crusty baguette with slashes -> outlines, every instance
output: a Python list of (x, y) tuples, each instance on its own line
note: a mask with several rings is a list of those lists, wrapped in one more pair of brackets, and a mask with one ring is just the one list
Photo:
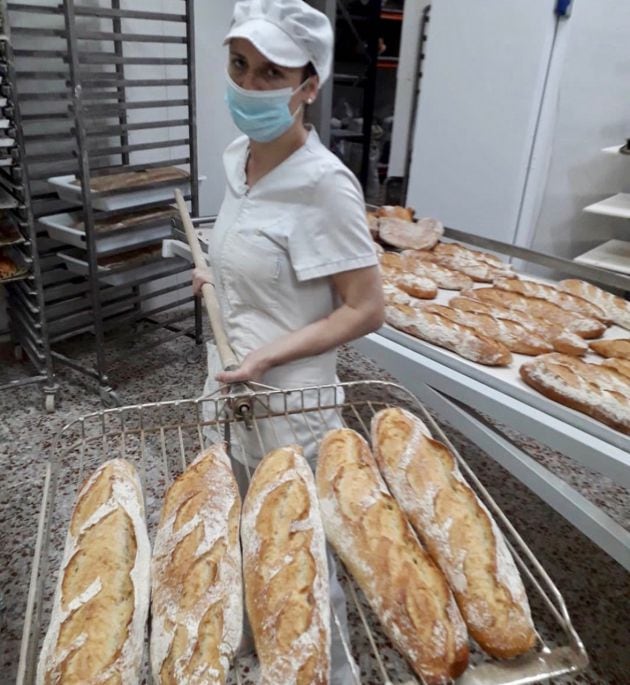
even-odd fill
[(243, 504), (242, 535), (246, 604), (261, 669), (260, 685), (325, 685), (329, 684), (330, 656), (330, 613), (328, 571), (324, 532), (312, 472), (299, 447), (290, 446), (275, 450), (266, 455), (256, 469)]
[(502, 535), (486, 508), (462, 477), (454, 456), (445, 445), (433, 439), (427, 426), (418, 418), (404, 409), (390, 408), (378, 412), (372, 419), (372, 445), (378, 466), (388, 486), (431, 556), (447, 578), (471, 635), (488, 654), (500, 658), (509, 658), (525, 653), (534, 646), (536, 637), (525, 590), (514, 561)]
[(152, 609), (151, 658), (153, 681), (156, 685), (223, 685), (226, 681), (231, 663), (241, 640), (243, 616), (241, 558), (239, 539), (239, 526), (241, 503), (237, 485), (224, 446), (217, 444), (202, 452), (168, 489), (163, 505), (152, 558)]
[(454, 598), (443, 575), (422, 547), (400, 508), (385, 486), (367, 442), (357, 433), (349, 429), (338, 429), (328, 433), (321, 443), (316, 474), (317, 489), (327, 538), (357, 582), (391, 640), (415, 671), (430, 685), (444, 685), (462, 673), (468, 662), (467, 632)]
[(115, 459), (106, 462), (88, 478), (79, 493), (70, 521), (58, 583), (53, 602), (51, 621), (43, 644), (36, 681), (38, 685), (64, 685), (70, 683), (119, 683), (123, 685), (135, 685), (139, 682), (144, 648), (144, 639), (150, 592), (150, 548), (146, 527), (141, 483), (134, 467), (125, 460)]

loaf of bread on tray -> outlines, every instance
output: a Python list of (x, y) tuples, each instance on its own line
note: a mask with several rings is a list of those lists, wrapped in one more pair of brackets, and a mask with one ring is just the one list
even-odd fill
[(443, 575), (422, 547), (400, 508), (386, 488), (367, 443), (359, 434), (349, 429), (338, 429), (328, 433), (321, 444), (316, 474), (317, 488), (327, 536), (339, 556), (360, 587), (389, 637), (415, 671), (430, 685), (447, 683), (465, 670), (468, 658), (467, 631), (451, 591)]
[(433, 300), (437, 295), (437, 287), (434, 281), (427, 278), (421, 277), (413, 273), (399, 270), (398, 269), (381, 266), (381, 272), (383, 279), (388, 281), (414, 298)]
[(433, 439), (429, 430), (421, 420), (403, 409), (390, 408), (379, 412), (372, 418), (372, 442), (375, 458), (388, 486), (431, 556), (446, 576), (471, 635), (488, 654), (500, 658), (510, 658), (526, 652), (534, 646), (536, 638), (525, 590), (517, 568), (500, 531), (486, 508), (462, 477), (454, 456), (445, 445)]
[(568, 311), (574, 312), (582, 316), (597, 319), (610, 324), (610, 320), (602, 309), (582, 298), (562, 291), (553, 286), (529, 280), (519, 280), (499, 278), (494, 281), (494, 287), (499, 289), (517, 293), (530, 297), (546, 300)]
[(261, 669), (260, 685), (323, 685), (329, 682), (330, 658), (330, 615), (328, 573), (324, 533), (312, 473), (298, 446), (290, 446), (267, 453), (256, 469), (243, 505), (242, 533), (243, 559), (247, 611), (252, 628)]
[(415, 222), (393, 217), (379, 218), (379, 237), (386, 244), (403, 249), (415, 249), (419, 250), (432, 249), (437, 243), (443, 234), (443, 225), (439, 221), (429, 218), (421, 219)]
[(526, 383), (551, 399), (590, 416), (626, 434), (630, 434), (630, 385), (624, 375), (602, 365), (585, 363), (568, 356), (555, 353), (538, 357), (523, 364), (520, 369), (520, 375)]
[(418, 259), (444, 267), (464, 274), (476, 282), (483, 283), (492, 283), (497, 277), (502, 277), (519, 278), (515, 273), (499, 270), (490, 265), (486, 262), (475, 259), (459, 251), (454, 251), (452, 254), (445, 250), (439, 250), (439, 245), (433, 250), (418, 250), (415, 254)]
[(123, 685), (137, 685), (140, 679), (150, 588), (150, 547), (146, 528), (142, 489), (136, 470), (128, 461), (116, 459), (105, 463), (88, 478), (79, 493), (71, 518), (53, 603), (51, 621), (41, 650), (36, 683), (40, 685), (119, 683)]
[(510, 320), (495, 318), (488, 314), (469, 312), (443, 305), (429, 304), (424, 307), (425, 311), (436, 314), (462, 325), (467, 326), (477, 331), (482, 331), (484, 335), (493, 339), (503, 344), (513, 353), (535, 356), (553, 351), (553, 346), (536, 334), (529, 331), (520, 324)]
[(447, 349), (465, 358), (478, 363), (490, 366), (506, 366), (510, 364), (513, 356), (505, 345), (488, 337), (476, 333), (473, 329), (454, 322), (440, 315), (428, 312), (423, 308), (392, 304), (385, 304), (385, 319), (388, 324), (413, 336), (425, 341)]
[(630, 303), (625, 300), (610, 293), (594, 285), (584, 281), (576, 279), (568, 279), (560, 282), (558, 287), (563, 291), (580, 297), (590, 302), (603, 310), (608, 318), (614, 323), (630, 331)]
[[(113, 174), (107, 174), (90, 179), (90, 188), (92, 192), (103, 192), (132, 189), (141, 189), (151, 185), (161, 183), (165, 184), (170, 181), (175, 182), (180, 182), (189, 178), (189, 172), (174, 166), (168, 166), (166, 167), (129, 171)], [(78, 180), (73, 183), (80, 186), (80, 181)]]
[(451, 299), (448, 306), (466, 312), (486, 314), (498, 319), (517, 322), (530, 332), (538, 335), (551, 344), (555, 351), (574, 356), (584, 356), (588, 351), (588, 345), (582, 338), (558, 325), (554, 325), (533, 316), (523, 311), (508, 308), (496, 303), (486, 302), (461, 295)]
[(418, 298), (413, 297), (403, 290), (398, 287), (395, 283), (383, 278), (382, 284), (384, 297), (386, 304), (400, 304), (413, 307), (418, 306)]
[(152, 558), (152, 606), (151, 661), (153, 681), (156, 685), (191, 685), (200, 683), (222, 685), (226, 682), (231, 662), (241, 640), (243, 616), (241, 560), (239, 537), (240, 495), (223, 445), (213, 445), (197, 457), (194, 461), (172, 484), (165, 495)]
[(590, 343), (590, 348), (599, 355), (604, 357), (622, 359), (630, 361), (630, 339), (612, 339), (596, 341)]
[(402, 268), (418, 275), (432, 279), (441, 288), (448, 290), (464, 290), (473, 287), (473, 280), (468, 276), (458, 271), (444, 267), (438, 264), (424, 260), (417, 254), (417, 250), (404, 250), (399, 257)]
[(514, 273), (511, 265), (504, 262), (497, 256), (489, 253), (472, 249), (458, 243), (449, 243), (441, 242), (434, 248), (434, 252), (439, 255), (456, 256), (463, 260), (474, 262), (481, 262), (490, 266), (498, 272), (502, 272), (509, 276)]
[(404, 207), (396, 205), (382, 205), (374, 213), (380, 218), (385, 218), (392, 217), (411, 222), (414, 220), (414, 212), (413, 208)]
[(586, 339), (599, 338), (605, 331), (607, 326), (597, 319), (582, 316), (573, 312), (567, 311), (547, 300), (526, 296), (519, 293), (504, 291), (494, 287), (486, 287), (462, 292), (464, 296), (522, 311), (530, 315), (566, 329)]

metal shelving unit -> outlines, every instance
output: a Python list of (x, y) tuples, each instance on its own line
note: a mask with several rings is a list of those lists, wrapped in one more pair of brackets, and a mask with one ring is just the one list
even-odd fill
[(6, 288), (8, 309), (10, 316), (10, 329), (16, 357), (20, 360), (25, 353), (35, 370), (34, 374), (11, 380), (7, 379), (0, 384), (0, 391), (33, 384), (42, 385), (47, 411), (54, 411), (57, 388), (55, 381), (47, 324), (43, 315), (44, 299), (42, 268), (32, 206), (20, 111), (16, 103), (19, 97), (18, 93), (12, 37), (10, 33), (5, 2), (0, 7), (0, 73), (2, 80), (0, 91), (3, 118), (6, 124), (1, 133), (8, 145), (2, 147), (0, 171), (0, 206), (3, 216), (3, 221), (13, 229), (5, 233), (0, 243), (0, 252), (10, 259), (20, 270), (15, 277), (0, 282)]
[[(140, 326), (168, 331), (161, 341), (185, 334), (200, 342), (201, 310), (188, 290), (189, 280), (175, 278), (190, 268), (184, 260), (155, 257), (145, 269), (123, 259), (135, 248), (157, 246), (170, 232), (170, 217), (163, 220), (163, 236), (158, 230), (146, 238), (146, 229), (160, 226), (155, 217), (142, 224), (144, 239), (136, 229), (116, 230), (117, 246), (101, 249), (107, 222), (131, 218), (128, 213), (168, 208), (173, 199), (168, 182), (146, 185), (146, 198), (136, 197), (135, 188), (127, 187), (97, 193), (92, 190), (96, 179), (121, 173), (178, 167), (189, 173), (189, 198), (193, 213), (198, 214), (198, 168), (197, 164), (193, 0), (177, 0), (169, 12), (152, 11), (149, 1), (131, 3), (124, 0), (102, 0), (89, 4), (74, 0), (64, 0), (57, 6), (8, 2), (20, 96), (15, 108), (21, 116), (28, 182), (37, 243), (41, 257), (42, 309), (52, 348), (51, 359), (97, 381), (104, 402), (117, 402), (109, 375), (117, 364), (110, 342), (121, 336), (137, 339)], [(74, 358), (63, 342), (82, 334), (92, 339), (90, 360)], [(76, 194), (61, 197), (47, 179), (68, 175), (76, 178)], [(48, 218), (69, 215), (69, 231), (75, 238), (51, 237)], [(195, 306), (195, 326), (180, 326), (182, 306)], [(33, 303), (32, 292), (22, 287), (18, 296), (21, 314)], [(123, 254), (117, 267), (103, 270), (103, 258)], [(166, 194), (156, 199), (148, 191), (167, 188)], [(83, 245), (76, 246), (76, 231), (84, 233)]]

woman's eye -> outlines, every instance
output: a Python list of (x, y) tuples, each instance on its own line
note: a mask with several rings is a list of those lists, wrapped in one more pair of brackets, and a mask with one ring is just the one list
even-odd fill
[(269, 68), (266, 73), (266, 77), (269, 79), (275, 79), (282, 78), (283, 76), (282, 72), (274, 68)]
[(245, 66), (244, 62), (241, 58), (237, 57), (233, 57), (230, 62), (233, 67), (237, 69), (241, 69)]

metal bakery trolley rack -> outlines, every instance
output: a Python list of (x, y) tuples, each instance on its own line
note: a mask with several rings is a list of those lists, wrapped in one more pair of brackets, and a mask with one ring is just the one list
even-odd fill
[[(173, 185), (185, 188), (195, 208), (198, 202), (194, 22), (193, 0), (170, 3), (166, 11), (153, 11), (116, 0), (64, 0), (60, 3), (7, 3), (19, 93), (14, 106), (23, 130), (25, 184), (29, 191), (43, 288), (41, 303), (25, 288), (20, 288), (22, 311), (39, 306), (52, 351), (54, 366), (68, 367), (96, 381), (103, 400), (116, 401), (110, 378), (113, 369), (130, 355), (112, 345), (113, 339), (137, 340), (139, 329), (160, 330), (158, 344), (181, 334), (201, 340), (201, 312), (197, 305), (195, 325), (183, 320), (181, 306), (193, 303), (185, 260), (160, 258), (160, 240), (169, 233)], [(65, 342), (82, 334), (91, 342), (89, 358), (77, 355)], [(146, 178), (142, 188), (131, 189), (133, 173)], [(138, 355), (153, 343), (145, 338), (136, 348)], [(137, 259), (153, 260), (139, 266)]]
[(4, 255), (15, 266), (15, 271), (5, 279), (0, 276), (0, 287), (6, 288), (11, 335), (17, 359), (26, 356), (36, 372), (13, 379), (0, 378), (0, 390), (10, 390), (27, 385), (39, 384), (44, 394), (45, 408), (49, 411), (54, 410), (56, 389), (47, 325), (43, 312), (44, 296), (41, 275), (42, 267), (33, 216), (20, 111), (18, 105), (17, 77), (12, 38), (7, 18), (6, 3), (1, 3), (0, 13), (0, 212), (3, 221), (0, 230), (0, 256)]
[[(510, 661), (491, 661), (473, 646), (470, 667), (458, 681), (462, 685), (512, 685), (529, 683), (582, 670), (588, 663), (586, 652), (573, 626), (560, 593), (527, 546), (442, 431), (413, 394), (396, 384), (378, 381), (362, 381), (284, 391), (253, 384), (199, 399), (152, 403), (110, 409), (87, 415), (67, 425), (53, 442), (41, 506), (19, 664), (18, 685), (33, 683), (40, 644), (48, 621), (55, 576), (59, 566), (65, 532), (75, 497), (84, 478), (106, 460), (119, 457), (129, 460), (138, 468), (143, 482), (150, 535), (156, 531), (164, 489), (208, 443), (208, 428), (223, 434), (230, 450), (242, 449), (243, 440), (231, 440), (247, 430), (256, 458), (279, 446), (275, 431), (294, 430), (295, 418), (320, 430), (337, 417), (369, 439), (369, 423), (374, 413), (386, 407), (406, 405), (427, 423), (434, 436), (451, 447), (467, 480), (495, 518), (514, 555), (527, 588), (538, 637), (536, 648), (526, 655)], [(361, 594), (339, 565), (346, 581), (349, 609), (359, 628), (351, 641), (361, 672), (355, 674), (355, 683), (419, 683), (402, 658), (391, 646)], [(217, 323), (218, 307), (212, 286), (205, 286), (204, 296), (225, 367), (236, 360), (226, 344), (226, 339)], [(197, 264), (205, 263), (182, 198), (184, 224)], [(231, 677), (231, 683), (244, 683), (252, 658), (237, 659)], [(332, 638), (340, 639), (340, 631), (333, 629)]]
[[(528, 454), (494, 423), (498, 423), (548, 446), (626, 488), (630, 488), (630, 438), (592, 418), (551, 400), (527, 386), (519, 377), (517, 359), (528, 359), (517, 354), (512, 368), (499, 369), (483, 367), (386, 325), (381, 330), (358, 341), (353, 345), (396, 378), (403, 379), (414, 394), (521, 481), (624, 567), (630, 570), (630, 533), (605, 512)], [(630, 277), (484, 238), (446, 227), (445, 238), (498, 254), (575, 278), (586, 280), (611, 290), (630, 293)], [(624, 329), (614, 326), (606, 332), (606, 337), (630, 337)], [(485, 417), (494, 420), (491, 425)], [(518, 274), (524, 275), (522, 266)]]

